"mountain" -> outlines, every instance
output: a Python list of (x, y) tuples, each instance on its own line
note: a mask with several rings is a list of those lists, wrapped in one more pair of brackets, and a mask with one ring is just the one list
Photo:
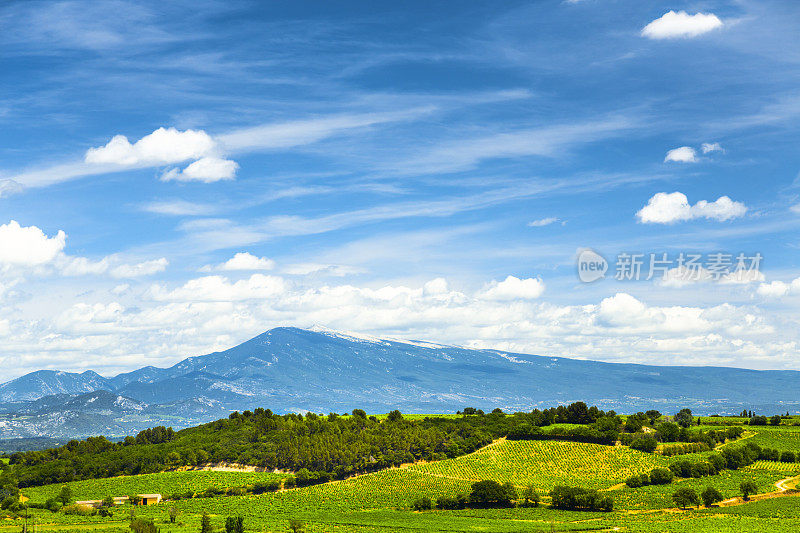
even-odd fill
[(0, 402), (35, 400), (45, 396), (59, 394), (76, 394), (94, 391), (100, 389), (110, 389), (112, 384), (94, 371), (86, 371), (82, 373), (74, 373), (50, 370), (39, 370), (25, 375), (17, 379), (0, 385)]
[[(213, 419), (230, 411), (265, 407), (277, 411), (341, 412), (361, 408), (373, 413), (398, 409), (405, 412), (451, 412), (469, 405), (485, 409), (524, 410), (580, 400), (606, 408), (626, 412), (655, 408), (668, 413), (686, 406), (701, 414), (731, 414), (746, 408), (769, 414), (800, 409), (800, 402), (795, 393), (800, 385), (800, 371), (764, 371), (711, 367), (674, 367), (608, 363), (449, 346), (417, 341), (402, 341), (346, 334), (320, 329), (286, 328), (275, 328), (228, 350), (185, 359), (170, 368), (147, 367), (107, 379), (91, 371), (80, 374), (39, 371), (1, 385), (0, 428), (0, 438), (16, 433), (2, 429), (15, 414), (34, 413), (39, 417), (37, 433), (20, 436), (64, 436), (71, 426), (63, 420), (77, 420), (74, 436), (99, 429), (117, 435), (158, 422), (178, 427)], [(94, 400), (79, 395), (89, 389), (107, 392)], [(100, 401), (104, 408), (99, 410), (91, 404)]]

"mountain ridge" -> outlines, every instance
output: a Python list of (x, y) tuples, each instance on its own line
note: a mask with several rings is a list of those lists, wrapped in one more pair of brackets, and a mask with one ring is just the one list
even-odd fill
[[(167, 368), (149, 366), (108, 378), (91, 371), (72, 373), (48, 370), (34, 372), (0, 385), (0, 438), (13, 434), (13, 424), (1, 416), (18, 411), (25, 402), (38, 401), (48, 396), (67, 395), (51, 402), (54, 412), (93, 414), (88, 406), (82, 411), (69, 401), (74, 396), (103, 390), (143, 405), (142, 423), (152, 424), (162, 419), (168, 425), (184, 425), (168, 416), (176, 411), (189, 422), (202, 422), (231, 411), (267, 407), (276, 412), (301, 411), (326, 412), (361, 408), (371, 412), (385, 412), (398, 408), (406, 412), (451, 412), (466, 406), (526, 410), (579, 400), (626, 412), (656, 407), (666, 412), (686, 406), (704, 414), (737, 413), (746, 408), (770, 413), (800, 408), (800, 402), (791, 393), (800, 386), (800, 372), (788, 370), (755, 370), (720, 367), (655, 366), (630, 363), (610, 363), (445, 345), (421, 341), (402, 341), (316, 328), (308, 329), (286, 327), (271, 329), (227, 350), (188, 357)], [(24, 436), (65, 436), (66, 426), (57, 434), (49, 430), (43, 418), (41, 433)], [(113, 407), (102, 416), (122, 418), (125, 413)], [(137, 424), (117, 424), (128, 431)], [(92, 424), (83, 421), (82, 432)], [(102, 427), (114, 427), (107, 419)]]

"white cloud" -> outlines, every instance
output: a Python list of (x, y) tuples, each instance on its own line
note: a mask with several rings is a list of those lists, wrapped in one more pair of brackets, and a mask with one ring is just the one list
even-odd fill
[(527, 224), (530, 227), (541, 227), (553, 224), (560, 221), (555, 217), (547, 217), (545, 218), (539, 219), (532, 221)]
[(194, 216), (211, 214), (216, 210), (215, 206), (204, 204), (200, 204), (177, 199), (173, 200), (154, 201), (140, 207), (142, 210), (156, 214), (180, 216)]
[(18, 193), (23, 190), (23, 186), (16, 181), (12, 179), (0, 179), (0, 198), (7, 197)]
[(446, 278), (441, 278), (436, 278), (427, 282), (423, 286), (423, 295), (431, 296), (432, 295), (440, 295), (445, 294), (449, 292), (449, 287)]
[(289, 286), (283, 278), (261, 274), (253, 274), (250, 278), (231, 283), (228, 279), (222, 276), (208, 276), (190, 280), (181, 287), (170, 291), (159, 285), (154, 285), (150, 290), (150, 294), (155, 300), (164, 301), (181, 301), (192, 302), (196, 301), (209, 302), (222, 302), (272, 298), (280, 295), (286, 292)]
[(164, 173), (161, 178), (164, 181), (200, 181), (206, 183), (210, 183), (218, 181), (235, 179), (236, 170), (240, 167), (235, 161), (214, 157), (204, 157), (195, 161), (182, 170), (174, 168)]
[(49, 237), (39, 228), (35, 226), (22, 227), (18, 222), (12, 220), (6, 224), (0, 225), (0, 264), (12, 266), (35, 266), (50, 263), (61, 253), (66, 244), (66, 234), (60, 229), (55, 236)]
[(204, 266), (200, 270), (204, 272), (209, 272), (214, 270), (225, 271), (240, 271), (271, 270), (276, 266), (273, 260), (263, 257), (258, 257), (247, 252), (238, 252), (230, 259), (225, 262), (215, 266), (209, 265)]
[(717, 282), (721, 284), (735, 285), (759, 282), (763, 282), (765, 278), (762, 272), (756, 269), (751, 269), (746, 267), (738, 267), (726, 274), (717, 275), (699, 265), (692, 268), (683, 265), (670, 269), (664, 273), (658, 284), (667, 287), (683, 287), (694, 283), (705, 282)]
[(342, 277), (350, 275), (366, 273), (366, 271), (360, 268), (346, 265), (319, 263), (298, 263), (290, 265), (283, 269), (284, 273), (292, 275), (298, 275), (302, 276), (316, 274), (338, 277)]
[(668, 151), (664, 160), (666, 162), (681, 162), (685, 163), (697, 161), (696, 152), (692, 147), (687, 146), (683, 146)]
[(789, 282), (785, 282), (776, 280), (769, 283), (763, 283), (757, 288), (757, 293), (762, 296), (774, 298), (778, 298), (793, 294), (800, 294), (800, 277)]
[(111, 269), (110, 273), (112, 277), (121, 278), (131, 278), (148, 276), (165, 270), (169, 263), (167, 259), (162, 257), (158, 259), (146, 261), (134, 264), (122, 264)]
[(792, 206), (791, 205), (790, 209), (793, 213), (800, 214), (800, 204), (796, 204)]
[(696, 37), (721, 27), (723, 23), (716, 15), (710, 14), (698, 13), (691, 15), (684, 11), (680, 11), (676, 12), (671, 10), (659, 18), (654, 20), (645, 26), (641, 31), (642, 36), (652, 39), (665, 39), (688, 38)]
[(713, 152), (724, 152), (724, 150), (720, 144), (715, 142), (716, 143), (702, 143), (701, 147), (703, 154), (707, 154)]
[(152, 133), (143, 137), (132, 145), (125, 135), (116, 135), (104, 146), (89, 149), (85, 154), (84, 162), (94, 164), (112, 164), (126, 166), (171, 164), (213, 155), (216, 151), (216, 142), (203, 130), (189, 130), (181, 131), (174, 128), (166, 128), (160, 127)]
[(543, 281), (539, 278), (533, 278), (521, 279), (513, 276), (509, 276), (502, 282), (493, 281), (486, 287), (480, 296), (485, 299), (490, 300), (496, 300), (500, 301), (522, 299), (534, 299), (538, 298), (544, 293), (545, 285)]
[(677, 192), (670, 193), (660, 192), (650, 198), (647, 205), (635, 214), (642, 223), (656, 223), (667, 224), (701, 218), (712, 219), (720, 221), (724, 221), (743, 216), (748, 209), (743, 203), (732, 201), (728, 196), (723, 196), (712, 202), (701, 200), (694, 205), (690, 205), (687, 197), (683, 193)]

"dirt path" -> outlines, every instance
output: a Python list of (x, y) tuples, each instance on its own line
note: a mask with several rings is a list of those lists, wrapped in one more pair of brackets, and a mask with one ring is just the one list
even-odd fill
[(718, 450), (728, 445), (732, 444), (739, 443), (744, 440), (755, 436), (758, 432), (748, 432), (746, 431), (744, 436), (740, 438), (728, 441), (720, 444), (714, 447), (715, 450)]
[(721, 507), (726, 507), (740, 505), (752, 502), (784, 496), (794, 495), (797, 491), (797, 485), (800, 480), (800, 476), (796, 475), (791, 477), (785, 478), (776, 482), (775, 486), (777, 490), (770, 492), (752, 495), (746, 502), (742, 497), (736, 497), (725, 500), (717, 504)]

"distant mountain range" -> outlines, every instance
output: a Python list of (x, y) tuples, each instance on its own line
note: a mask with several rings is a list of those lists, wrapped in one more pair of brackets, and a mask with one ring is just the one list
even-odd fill
[(225, 416), (231, 411), (263, 407), (278, 411), (344, 412), (359, 408), (372, 412), (450, 412), (470, 406), (486, 409), (527, 410), (580, 400), (624, 413), (655, 408), (667, 413), (686, 406), (701, 414), (733, 414), (746, 408), (767, 414), (800, 410), (800, 371), (763, 371), (710, 367), (673, 367), (606, 363), (447, 346), (424, 342), (391, 340), (340, 333), (322, 329), (275, 328), (228, 350), (185, 359), (170, 368), (146, 367), (107, 379), (92, 371), (77, 373), (40, 370), (0, 385), (0, 439), (42, 437), (62, 438), (99, 434), (123, 436), (154, 425), (188, 426)]

